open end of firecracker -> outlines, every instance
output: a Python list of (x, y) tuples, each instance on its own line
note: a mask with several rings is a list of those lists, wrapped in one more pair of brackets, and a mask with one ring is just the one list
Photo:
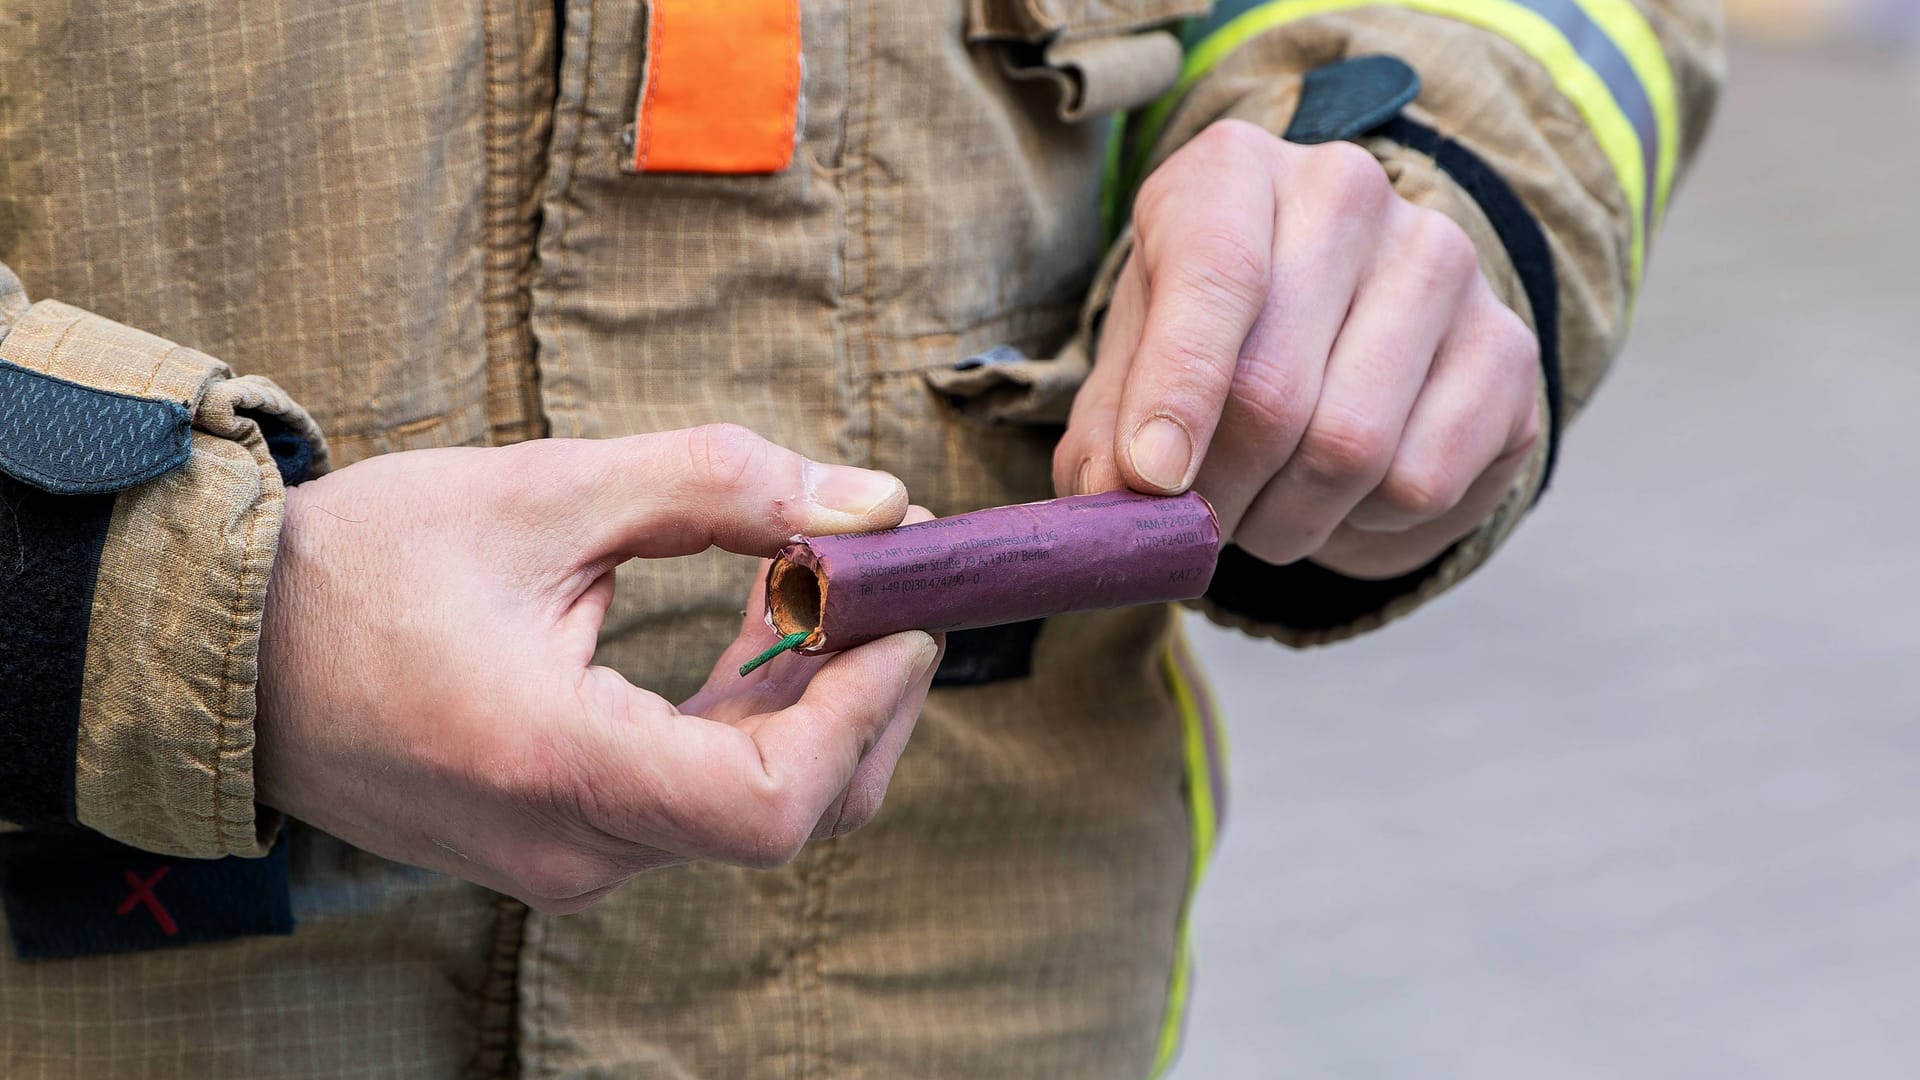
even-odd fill
[(805, 631), (810, 635), (800, 647), (806, 649), (820, 644), (822, 636), (820, 626), (821, 615), (825, 607), (827, 582), (815, 567), (805, 566), (790, 558), (782, 557), (775, 561), (771, 570), (767, 591), (769, 616), (775, 632), (783, 636)]

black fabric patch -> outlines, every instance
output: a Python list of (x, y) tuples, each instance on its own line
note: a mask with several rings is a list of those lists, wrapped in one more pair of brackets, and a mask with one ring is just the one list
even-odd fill
[(99, 563), (114, 504), (113, 495), (52, 495), (0, 474), (0, 819), (27, 826), (67, 825), (73, 822), (76, 743), (92, 600)]
[(266, 858), (186, 859), (140, 851), (88, 832), (70, 830), (0, 833), (0, 885), (15, 954), (24, 960), (71, 957), (150, 950), (250, 936), (291, 934), (294, 928), (288, 867), (288, 837), (284, 831)]
[(1266, 563), (1233, 545), (1224, 547), (1206, 596), (1217, 607), (1242, 617), (1302, 632), (1323, 632), (1336, 629), (1379, 611), (1395, 599), (1413, 591), (1437, 570), (1452, 549), (1421, 568), (1400, 577), (1380, 580), (1353, 579), (1305, 560), (1282, 566)]
[(1032, 670), (1032, 654), (1045, 621), (1041, 619), (971, 630), (954, 631), (947, 634), (946, 652), (933, 680), (933, 686), (940, 687), (979, 685), (1028, 677)]
[(1384, 54), (1351, 58), (1310, 71), (1303, 79), (1299, 102), (1284, 138), (1295, 143), (1312, 144), (1354, 139), (1391, 120), (1419, 95), (1420, 81), (1416, 71), (1399, 58)]
[(88, 494), (114, 492), (146, 482), (184, 464), (190, 453), (190, 419), (187, 409), (178, 402), (130, 396), (69, 382), (0, 360), (0, 472), (48, 492), (60, 494)]
[(1543, 228), (1503, 178), (1467, 147), (1405, 117), (1396, 117), (1372, 133), (1426, 154), (1478, 204), (1499, 237), (1517, 273), (1533, 311), (1549, 411), (1547, 427), (1548, 451), (1544, 475), (1535, 499), (1544, 494), (1558, 461), (1564, 411), (1564, 388), (1558, 337), (1559, 322), (1557, 274)]

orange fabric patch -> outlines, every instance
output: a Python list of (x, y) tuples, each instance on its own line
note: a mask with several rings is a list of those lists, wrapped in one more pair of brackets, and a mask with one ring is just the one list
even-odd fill
[(645, 69), (636, 108), (633, 167), (636, 172), (765, 173), (784, 170), (792, 158), (801, 82), (800, 0), (651, 0)]

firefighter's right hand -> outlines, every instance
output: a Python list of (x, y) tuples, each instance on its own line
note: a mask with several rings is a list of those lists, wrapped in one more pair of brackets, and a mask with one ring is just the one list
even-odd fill
[[(909, 631), (797, 667), (771, 689), (727, 700), (704, 691), (683, 710), (591, 662), (620, 561), (692, 554), (712, 546), (767, 557), (796, 533), (825, 534), (894, 527), (909, 509), (904, 485), (888, 474), (813, 462), (736, 427), (717, 426), (604, 441), (544, 440), (505, 448), (414, 451), (373, 458), (290, 490), (286, 523), (271, 581), (263, 633), (256, 749), (257, 800), (379, 855), (465, 877), (554, 913), (581, 909), (636, 873), (696, 857), (762, 867), (788, 862), (812, 835), (844, 831), (871, 814), (928, 690), (938, 650), (929, 635)], [(737, 665), (759, 632), (750, 621), (724, 662)]]

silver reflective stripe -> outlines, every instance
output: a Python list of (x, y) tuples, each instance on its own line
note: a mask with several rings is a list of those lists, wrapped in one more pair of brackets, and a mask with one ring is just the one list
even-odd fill
[(1660, 186), (1658, 178), (1663, 149), (1660, 142), (1659, 128), (1651, 101), (1635, 70), (1624, 53), (1608, 34), (1573, 0), (1512, 0), (1520, 5), (1534, 11), (1555, 25), (1592, 69), (1600, 76), (1618, 105), (1635, 129), (1641, 145), (1646, 189), (1643, 224), (1650, 236), (1653, 229)]

